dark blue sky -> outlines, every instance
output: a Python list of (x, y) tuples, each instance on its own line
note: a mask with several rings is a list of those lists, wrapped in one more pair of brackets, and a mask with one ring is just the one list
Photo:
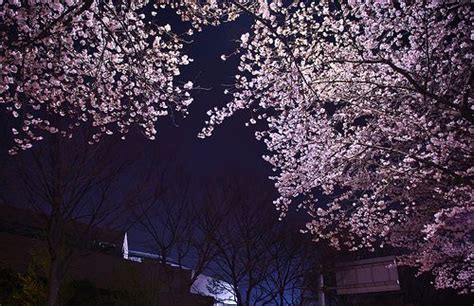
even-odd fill
[[(182, 75), (184, 80), (191, 79), (196, 85), (211, 90), (199, 90), (194, 92), (195, 101), (191, 104), (189, 116), (183, 120), (178, 120), (179, 126), (175, 126), (170, 118), (161, 118), (158, 124), (158, 137), (154, 144), (162, 150), (171, 150), (169, 154), (176, 150), (178, 163), (182, 163), (184, 167), (197, 176), (205, 177), (228, 174), (236, 171), (260, 178), (267, 178), (271, 173), (271, 167), (261, 157), (265, 150), (264, 144), (254, 139), (254, 128), (244, 126), (248, 115), (244, 111), (229, 119), (216, 129), (212, 137), (204, 139), (197, 138), (197, 134), (202, 128), (208, 117), (205, 112), (216, 106), (220, 107), (226, 104), (230, 97), (223, 94), (224, 89), (223, 84), (232, 84), (239, 58), (235, 56), (224, 62), (219, 58), (223, 54), (229, 54), (233, 52), (238, 44), (236, 40), (244, 33), (250, 30), (250, 21), (248, 17), (242, 16), (235, 22), (226, 23), (218, 27), (208, 27), (193, 36), (194, 43), (185, 46), (187, 52), (195, 61), (185, 68)], [(173, 28), (180, 29), (183, 24), (171, 14), (166, 16)], [(267, 184), (266, 188), (273, 188), (272, 182), (266, 180)]]

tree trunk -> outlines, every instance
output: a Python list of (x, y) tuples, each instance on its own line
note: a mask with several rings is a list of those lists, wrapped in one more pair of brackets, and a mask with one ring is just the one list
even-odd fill
[(47, 306), (56, 306), (58, 298), (60, 285), (61, 281), (60, 267), (60, 263), (58, 259), (56, 258), (52, 258), (51, 260), (49, 272), (48, 283), (48, 293)]
[(243, 305), (242, 296), (239, 290), (238, 289), (237, 284), (236, 286), (234, 282), (234, 289), (236, 297), (237, 303), (238, 306), (245, 306)]
[(284, 291), (280, 289), (279, 292), (279, 298), (280, 304), (278, 305), (284, 305)]
[(319, 270), (318, 288), (318, 306), (325, 306), (326, 304), (325, 300), (324, 283), (324, 278), (322, 270), (322, 266), (320, 272)]
[(50, 259), (51, 258), (48, 279), (48, 297), (47, 306), (56, 306), (58, 298), (62, 277), (62, 260), (64, 255), (61, 249), (63, 241), (63, 222), (61, 214), (61, 208), (63, 205), (63, 198), (61, 180), (62, 182), (62, 170), (61, 149), (58, 136), (54, 135), (53, 141), (54, 147), (52, 152), (53, 174), (52, 182), (53, 196), (51, 204), (52, 209), (48, 226), (48, 244)]

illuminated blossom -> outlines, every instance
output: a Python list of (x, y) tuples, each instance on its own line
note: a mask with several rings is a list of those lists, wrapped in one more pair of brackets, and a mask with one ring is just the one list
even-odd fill
[(176, 112), (186, 115), (188, 106), (192, 101), (189, 91), (192, 87), (192, 83), (181, 84), (176, 81), (176, 76), (180, 75), (180, 67), (193, 61), (182, 53), (183, 43), (168, 24), (160, 25), (152, 17), (158, 8), (143, 10), (146, 1), (132, 1), (117, 5), (112, 1), (69, 1), (62, 2), (30, 2), (26, 4), (11, 1), (1, 4), (0, 15), (2, 26), (0, 33), (0, 104), (14, 119), (14, 146), (10, 151), (11, 155), (31, 147), (34, 142), (42, 139), (46, 133), (60, 133), (71, 138), (76, 126), (87, 124), (93, 127), (94, 133), (90, 142), (96, 142), (105, 134), (118, 133), (124, 135), (133, 127), (138, 126), (148, 138), (154, 139), (157, 132), (155, 126), (158, 118)]
[(436, 287), (469, 288), (472, 282), (474, 211), (473, 202), (473, 92), (470, 4), (464, 3), (449, 4), (433, 2), (426, 5), (420, 2), (393, 4), (389, 1), (378, 1), (371, 4), (338, 5), (333, 3), (312, 3), (296, 2), (288, 6), (273, 1), (268, 8), (269, 15), (257, 19), (249, 35), (241, 38), (239, 72), (234, 89), (228, 91), (231, 101), (223, 109), (211, 111), (208, 123), (199, 136), (210, 136), (215, 126), (239, 110), (248, 109), (252, 114), (250, 123), (257, 121), (256, 137), (265, 143), (269, 152), (264, 158), (273, 166), (276, 174), (273, 178), (280, 194), (275, 203), (283, 217), (293, 203), (306, 209), (313, 219), (305, 227), (317, 239), (327, 239), (334, 247), (355, 250), (362, 248), (375, 249), (386, 244), (401, 248), (407, 254), (398, 258), (400, 263), (417, 266), (421, 272), (432, 271), (436, 278)]

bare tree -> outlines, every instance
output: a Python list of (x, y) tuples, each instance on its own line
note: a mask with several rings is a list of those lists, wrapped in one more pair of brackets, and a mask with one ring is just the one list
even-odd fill
[(234, 295), (238, 305), (303, 305), (305, 289), (308, 285), (307, 281), (314, 270), (320, 266), (321, 255), (315, 244), (305, 238), (304, 234), (299, 234), (297, 227), (286, 221), (279, 222), (274, 214), (271, 195), (262, 193), (258, 182), (239, 179), (232, 179), (227, 181), (221, 179), (211, 190), (208, 201), (212, 202), (212, 207), (205, 210), (214, 212), (214, 218), (221, 220), (218, 227), (213, 229), (211, 237), (218, 252), (216, 257), (211, 262), (209, 271), (216, 278), (209, 286), (210, 291), (217, 293), (228, 291)]
[[(187, 286), (190, 290), (196, 280), (207, 268), (216, 253), (216, 248), (211, 238), (211, 234), (221, 221), (210, 210), (196, 202), (195, 191), (193, 193), (190, 178), (181, 176), (173, 181), (163, 196), (150, 198), (148, 202), (144, 202), (135, 213), (137, 228), (147, 233), (150, 238), (145, 246), (157, 252), (159, 261), (166, 265), (175, 265), (180, 268), (191, 269), (192, 273)], [(170, 271), (169, 275), (165, 275), (165, 283), (170, 284), (175, 274)], [(172, 172), (181, 173), (179, 166)]]
[[(234, 296), (238, 305), (265, 305), (272, 304), (285, 305), (289, 304), (300, 305), (303, 301), (302, 297), (307, 276), (317, 259), (314, 253), (314, 245), (303, 239), (295, 239), (296, 229), (283, 222), (278, 222), (273, 210), (270, 195), (261, 193), (257, 183), (249, 183), (248, 180), (234, 179), (220, 179), (202, 186), (190, 184), (188, 179), (172, 185), (171, 190), (167, 190), (166, 195), (143, 204), (147, 210), (137, 210), (137, 223), (151, 238), (148, 245), (159, 254), (158, 260), (162, 263), (192, 269), (193, 273), (189, 283), (190, 289), (201, 290), (195, 283), (199, 275), (206, 274), (213, 277), (208, 280), (207, 291), (219, 296)], [(163, 283), (171, 284), (175, 274), (164, 275)], [(202, 194), (198, 195), (190, 190), (203, 190)]]
[(110, 229), (123, 227), (128, 221), (123, 213), (140, 200), (146, 187), (134, 174), (130, 166), (134, 160), (118, 155), (117, 144), (110, 140), (96, 145), (88, 145), (86, 135), (78, 135), (73, 139), (68, 139), (53, 134), (46, 142), (18, 156), (15, 160), (20, 180), (20, 188), (29, 206), (41, 216), (47, 235), (46, 241), (50, 260), (48, 275), (48, 306), (56, 305), (61, 284), (72, 262), (87, 250), (100, 248), (105, 246), (93, 242), (98, 233), (98, 226)]
[(264, 281), (258, 287), (259, 291), (258, 302), (264, 305), (302, 305), (305, 282), (306, 275), (311, 271), (313, 260), (311, 260), (315, 253), (314, 246), (311, 246), (304, 242), (304, 239), (295, 239), (294, 234), (288, 231), (288, 227), (280, 223), (274, 232), (275, 237), (274, 242), (268, 249), (270, 270)]
[[(235, 295), (238, 305), (249, 305), (258, 302), (259, 286), (268, 276), (270, 272), (270, 259), (269, 248), (274, 242), (274, 237), (272, 233), (276, 223), (276, 218), (270, 213), (271, 205), (263, 205), (271, 203), (269, 195), (261, 194), (256, 187), (252, 188), (238, 180), (232, 180), (223, 184), (222, 181), (213, 194), (215, 207), (219, 211), (218, 216), (223, 221), (212, 233), (212, 239), (218, 253), (210, 266), (212, 274), (219, 280), (210, 285), (215, 292), (232, 290)], [(230, 287), (224, 283), (219, 281), (229, 282)], [(267, 211), (263, 207), (269, 207)]]

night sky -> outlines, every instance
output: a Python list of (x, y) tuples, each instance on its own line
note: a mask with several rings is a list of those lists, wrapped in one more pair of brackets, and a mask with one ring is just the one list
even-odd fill
[[(223, 94), (225, 84), (232, 84), (238, 62), (238, 56), (232, 57), (225, 62), (220, 59), (221, 54), (230, 54), (235, 48), (237, 44), (236, 40), (240, 38), (241, 34), (249, 30), (251, 21), (243, 16), (236, 22), (227, 23), (217, 27), (208, 27), (202, 32), (198, 33), (193, 36), (194, 43), (186, 46), (189, 54), (195, 61), (185, 68), (183, 74), (183, 79), (192, 79), (196, 85), (211, 90), (199, 90), (194, 92), (195, 101), (190, 105), (190, 113), (188, 117), (178, 122), (179, 126), (175, 126), (170, 118), (165, 118), (158, 123), (159, 138), (154, 145), (174, 147), (178, 154), (178, 160), (194, 173), (204, 177), (236, 171), (241, 171), (260, 178), (264, 178), (271, 174), (271, 168), (261, 157), (265, 150), (264, 144), (254, 140), (254, 130), (244, 126), (248, 114), (242, 112), (226, 121), (223, 125), (216, 129), (213, 137), (204, 139), (196, 138), (208, 117), (206, 111), (216, 106), (221, 107), (229, 101), (229, 97)], [(181, 24), (178, 22), (172, 22), (172, 26)], [(273, 184), (269, 182), (267, 188)]]
[[(145, 169), (149, 165), (161, 163), (166, 159), (181, 167), (182, 173), (170, 174), (177, 176), (186, 176), (199, 183), (222, 177), (248, 177), (250, 182), (258, 182), (260, 190), (277, 198), (277, 193), (273, 183), (268, 177), (272, 174), (271, 166), (261, 158), (266, 151), (265, 145), (254, 138), (255, 126), (246, 127), (245, 123), (249, 117), (245, 111), (241, 111), (216, 128), (212, 137), (200, 140), (197, 136), (208, 118), (206, 112), (211, 108), (224, 106), (231, 98), (223, 94), (226, 86), (233, 84), (239, 58), (237, 54), (222, 62), (221, 55), (232, 53), (238, 45), (237, 41), (242, 34), (250, 30), (251, 19), (247, 16), (241, 16), (237, 21), (225, 23), (217, 27), (210, 26), (192, 36), (193, 43), (185, 45), (185, 52), (195, 61), (184, 67), (178, 81), (184, 82), (190, 80), (197, 86), (206, 89), (193, 91), (194, 102), (189, 106), (189, 115), (185, 118), (160, 117), (157, 124), (157, 138), (153, 141), (148, 140), (138, 129), (131, 130), (125, 141), (119, 140), (119, 135), (114, 135), (120, 143), (117, 148), (121, 154), (136, 156), (136, 151), (140, 151), (142, 158), (135, 163), (139, 169)], [(7, 153), (12, 139), (10, 122), (2, 110), (0, 117), (0, 166), (10, 164), (11, 158)], [(161, 25), (169, 23), (176, 33), (184, 33), (188, 28), (172, 10), (163, 10), (155, 17)], [(24, 201), (18, 198), (19, 192), (9, 188), (7, 196), (21, 206)], [(134, 178), (125, 176), (122, 181), (126, 183)], [(132, 239), (137, 239), (141, 235), (132, 233)], [(11, 176), (13, 171), (9, 171), (3, 175)], [(274, 205), (270, 201), (267, 205)], [(36, 145), (48, 145), (44, 143)]]
[[(261, 191), (271, 193), (274, 199), (278, 196), (273, 182), (267, 178), (272, 174), (271, 165), (262, 159), (262, 155), (266, 153), (265, 145), (254, 138), (255, 127), (246, 127), (245, 123), (249, 118), (248, 113), (242, 111), (233, 116), (216, 128), (212, 137), (201, 139), (197, 136), (208, 118), (205, 112), (214, 107), (222, 107), (228, 102), (230, 97), (223, 94), (226, 85), (233, 84), (239, 60), (239, 56), (233, 56), (225, 61), (220, 60), (221, 54), (231, 54), (238, 45), (237, 41), (242, 34), (249, 31), (251, 20), (246, 16), (241, 16), (237, 21), (223, 24), (218, 27), (208, 27), (192, 36), (194, 43), (185, 46), (186, 53), (195, 60), (182, 70), (182, 81), (192, 80), (195, 85), (207, 89), (194, 91), (193, 95), (194, 100), (189, 109), (189, 115), (184, 119), (179, 119), (175, 122), (169, 117), (160, 118), (157, 128), (158, 132), (157, 139), (153, 141), (146, 140), (144, 136), (132, 136), (127, 142), (125, 150), (137, 148), (158, 152), (158, 158), (173, 159), (176, 164), (182, 166), (183, 174), (198, 182), (195, 187), (203, 187), (198, 183), (220, 178), (237, 178), (248, 177), (250, 182), (258, 182)], [(141, 233), (133, 231), (129, 234), (131, 247), (146, 248), (146, 241), (141, 242)], [(185, 29), (177, 16), (172, 13), (168, 13), (162, 17), (175, 29)], [(275, 219), (279, 215), (275, 212)], [(271, 201), (267, 205), (273, 205)]]

